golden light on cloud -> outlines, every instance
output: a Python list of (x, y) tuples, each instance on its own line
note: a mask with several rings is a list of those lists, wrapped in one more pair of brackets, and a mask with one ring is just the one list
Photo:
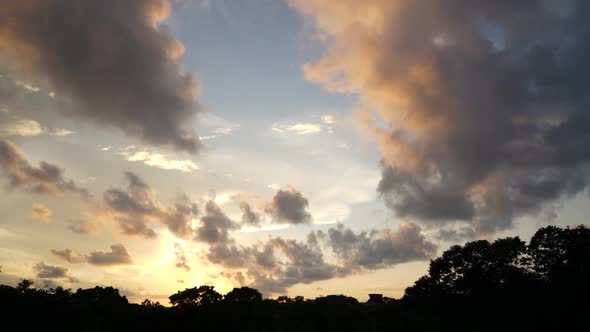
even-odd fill
[(31, 218), (35, 220), (40, 221), (43, 223), (47, 224), (51, 223), (52, 212), (48, 207), (41, 203), (35, 203), (32, 205), (31, 212)]

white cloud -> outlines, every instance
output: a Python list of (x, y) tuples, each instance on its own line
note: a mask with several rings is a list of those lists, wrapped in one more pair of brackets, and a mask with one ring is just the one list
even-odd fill
[(305, 135), (318, 133), (322, 131), (322, 125), (313, 123), (308, 123), (298, 122), (300, 123), (295, 123), (287, 125), (273, 124), (272, 130), (280, 133), (289, 132), (298, 135)]
[(64, 136), (68, 135), (75, 134), (75, 132), (65, 129), (53, 129), (50, 134), (54, 136)]
[(321, 116), (321, 120), (326, 124), (329, 125), (333, 125), (335, 123), (335, 119), (334, 116), (327, 114)]
[(26, 90), (30, 93), (40, 91), (40, 88), (29, 83), (22, 81), (18, 80), (14, 83), (18, 86)]
[(0, 136), (6, 136), (4, 137), (15, 136), (38, 136), (44, 134), (48, 134), (54, 136), (63, 136), (68, 135), (76, 133), (66, 129), (62, 129), (56, 128), (52, 129), (45, 127), (35, 120), (27, 119), (14, 118), (7, 121), (0, 123)]
[(220, 128), (216, 128), (213, 130), (212, 131), (213, 134), (205, 136), (199, 136), (199, 139), (202, 140), (207, 140), (219, 137), (220, 136), (227, 136), (232, 134), (233, 128), (229, 128), (224, 127)]
[(41, 124), (35, 120), (23, 119), (14, 119), (8, 122), (0, 123), (0, 136), (35, 136), (43, 134), (45, 130)]
[(280, 185), (275, 183), (267, 185), (267, 188), (271, 189), (276, 190), (280, 189)]
[(104, 147), (103, 147), (99, 150), (104, 151), (110, 151), (112, 148), (112, 146), (106, 146)]
[[(122, 155), (127, 161), (134, 162), (142, 162), (149, 166), (166, 170), (175, 170), (187, 173), (189, 173), (199, 170), (198, 166), (190, 160), (186, 159), (185, 160), (173, 159), (164, 154), (150, 151), (144, 148), (143, 149), (139, 149), (134, 146), (129, 146), (116, 153)], [(107, 149), (102, 151), (108, 151)]]
[(240, 192), (238, 191), (225, 191), (227, 192), (216, 193), (215, 195), (214, 202), (219, 205), (223, 205), (228, 203), (233, 202), (234, 198), (240, 194)]

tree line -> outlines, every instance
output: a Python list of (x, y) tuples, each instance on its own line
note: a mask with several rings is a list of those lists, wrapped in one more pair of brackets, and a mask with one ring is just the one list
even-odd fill
[(175, 329), (237, 331), (427, 331), (509, 331), (541, 329), (565, 330), (588, 329), (588, 315), (590, 307), (590, 229), (584, 226), (563, 228), (548, 226), (538, 230), (527, 244), (516, 236), (492, 241), (480, 240), (450, 247), (441, 256), (431, 260), (427, 274), (408, 287), (400, 300), (373, 294), (368, 302), (360, 303), (357, 299), (343, 295), (331, 295), (310, 299), (282, 296), (275, 299), (264, 299), (258, 290), (248, 287), (235, 288), (223, 296), (211, 286), (204, 285), (179, 291), (169, 297), (170, 307), (147, 299), (140, 304), (131, 303), (113, 287), (98, 287), (73, 291), (60, 287), (45, 289), (36, 289), (31, 281), (24, 280), (15, 287), (0, 284), (0, 316), (5, 327), (21, 330), (101, 331), (166, 331)]

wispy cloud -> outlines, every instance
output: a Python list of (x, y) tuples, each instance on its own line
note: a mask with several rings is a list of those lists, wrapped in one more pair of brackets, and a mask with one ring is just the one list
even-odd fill
[(29, 93), (38, 92), (40, 91), (40, 88), (30, 83), (19, 80), (17, 80), (16, 82), (15, 80), (15, 85), (20, 87), (24, 89)]
[(217, 128), (212, 131), (212, 134), (204, 136), (199, 136), (200, 141), (201, 140), (208, 140), (216, 138), (222, 136), (227, 136), (232, 134), (233, 128), (225, 127), (221, 127), (223, 128)]
[(12, 118), (12, 119), (5, 121), (0, 122), (0, 136), (4, 137), (19, 136), (37, 136), (45, 134), (55, 136), (64, 136), (76, 133), (67, 129), (53, 128), (49, 128), (41, 124), (37, 121), (30, 119)]
[(311, 123), (300, 122), (284, 125), (275, 123), (271, 128), (274, 131), (280, 133), (292, 133), (298, 135), (303, 135), (314, 134), (322, 132), (323, 128), (321, 124)]

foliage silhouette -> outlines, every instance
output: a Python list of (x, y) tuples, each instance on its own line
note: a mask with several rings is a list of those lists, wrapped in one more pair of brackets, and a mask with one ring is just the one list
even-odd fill
[(201, 286), (192, 288), (188, 288), (182, 291), (177, 292), (169, 297), (170, 302), (172, 305), (182, 309), (187, 309), (196, 308), (196, 307), (214, 304), (222, 300), (222, 295), (214, 290), (214, 286), (201, 285)]
[(24, 280), (15, 287), (0, 285), (0, 308), (4, 326), (14, 326), (21, 330), (102, 331), (164, 331), (176, 329), (230, 331), (402, 331), (474, 331), (587, 330), (590, 292), (590, 230), (583, 226), (568, 228), (549, 226), (537, 231), (528, 245), (517, 237), (500, 239), (490, 242), (482, 240), (451, 247), (440, 256), (430, 262), (428, 273), (406, 289), (404, 297), (398, 300), (372, 294), (370, 302), (360, 303), (354, 298), (343, 295), (330, 295), (310, 300), (299, 296), (294, 298), (283, 296), (273, 299), (264, 299), (256, 289), (247, 287), (235, 288), (223, 297), (211, 285), (184, 289), (170, 296), (171, 308), (147, 299), (140, 304), (129, 303), (114, 287), (99, 287), (73, 291), (59, 287), (44, 289), (35, 288), (32, 281)]
[(257, 303), (262, 301), (262, 297), (261, 293), (257, 290), (253, 288), (247, 287), (241, 287), (239, 288), (235, 288), (224, 296), (224, 301), (232, 303)]

